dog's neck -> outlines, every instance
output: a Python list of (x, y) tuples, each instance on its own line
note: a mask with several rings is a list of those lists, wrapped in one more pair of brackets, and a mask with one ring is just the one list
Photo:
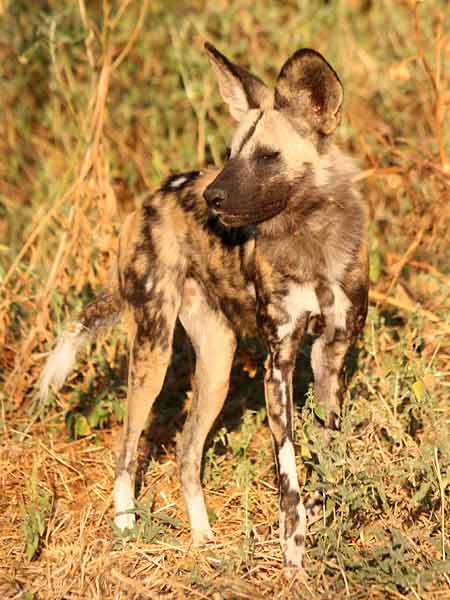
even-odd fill
[(316, 166), (307, 165), (303, 173), (293, 180), (286, 192), (288, 196), (286, 208), (273, 218), (258, 224), (256, 228), (256, 236), (261, 239), (279, 239), (283, 237), (298, 236), (308, 228), (311, 234), (319, 234), (325, 229), (336, 211), (341, 212), (346, 209), (351, 213), (355, 200), (355, 194), (352, 184), (352, 180), (357, 171), (353, 162), (336, 147), (332, 147)]

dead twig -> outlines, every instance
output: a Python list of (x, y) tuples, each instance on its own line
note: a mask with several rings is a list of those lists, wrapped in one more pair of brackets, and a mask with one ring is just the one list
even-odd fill
[(432, 312), (422, 308), (416, 304), (403, 302), (396, 299), (384, 293), (379, 292), (375, 290), (369, 290), (369, 300), (375, 303), (380, 302), (394, 307), (409, 313), (417, 312), (421, 316), (434, 323), (439, 323), (439, 329), (438, 334), (450, 334), (450, 326)]
[[(446, 275), (440, 271), (435, 267), (427, 262), (413, 259), (408, 261), (408, 264), (413, 267), (421, 269), (428, 272), (436, 278), (440, 280), (447, 285), (450, 285), (450, 277)], [(390, 252), (389, 251), (388, 255), (397, 261), (402, 260), (402, 256), (396, 253)]]
[(425, 217), (423, 220), (423, 223), (416, 235), (414, 239), (411, 243), (402, 257), (396, 266), (394, 274), (386, 292), (386, 296), (389, 296), (391, 292), (398, 280), (400, 276), (402, 270), (412, 257), (422, 241), (423, 236), (425, 231), (429, 227), (430, 221), (429, 217)]

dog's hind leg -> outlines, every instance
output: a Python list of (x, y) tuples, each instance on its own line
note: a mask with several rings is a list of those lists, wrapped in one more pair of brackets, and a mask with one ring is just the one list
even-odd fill
[(223, 315), (209, 306), (199, 285), (192, 279), (188, 279), (185, 284), (182, 306), (179, 317), (193, 344), (196, 355), (196, 364), (192, 405), (177, 447), (177, 458), (180, 469), (182, 488), (190, 523), (193, 541), (196, 545), (211, 540), (213, 536), (209, 523), (200, 479), (201, 463), (205, 440), (222, 407), (228, 392), (230, 372), (236, 344), (235, 336), (226, 321)]
[[(134, 507), (134, 486), (136, 466), (136, 454), (138, 442), (150, 410), (162, 387), (170, 359), (174, 325), (176, 320), (176, 311), (172, 309), (157, 317), (155, 313), (152, 318), (150, 307), (143, 306), (140, 310), (132, 310), (134, 323), (132, 324), (128, 386), (128, 409), (123, 433), (122, 446), (117, 467), (114, 492), (115, 510), (116, 514), (115, 523), (121, 530), (133, 527), (134, 523), (134, 515), (130, 512)], [(155, 331), (163, 319), (165, 323), (165, 329), (155, 340)]]
[(134, 526), (134, 484), (136, 468), (136, 454), (139, 438), (151, 408), (162, 387), (170, 359), (174, 329), (181, 303), (186, 264), (178, 242), (178, 234), (173, 222), (173, 208), (166, 203), (162, 207), (158, 204), (160, 196), (155, 196), (139, 210), (129, 215), (123, 225), (119, 243), (118, 262), (118, 279), (123, 308), (124, 325), (128, 335), (129, 345), (128, 407), (123, 433), (121, 449), (117, 464), (114, 490), (115, 524), (121, 531)]
[(181, 295), (175, 287), (171, 288), (166, 284), (161, 288), (158, 302), (153, 300), (139, 306), (129, 306), (129, 321), (127, 326), (130, 340), (130, 355), (128, 385), (128, 409), (123, 434), (121, 451), (117, 466), (114, 491), (115, 513), (115, 525), (122, 530), (133, 527), (135, 518), (132, 512), (134, 505), (134, 486), (136, 467), (136, 455), (138, 442), (152, 406), (162, 387), (170, 359), (174, 327), (181, 301)]

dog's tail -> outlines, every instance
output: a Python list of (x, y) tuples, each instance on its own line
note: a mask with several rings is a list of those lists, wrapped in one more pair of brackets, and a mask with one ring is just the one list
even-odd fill
[(49, 355), (41, 375), (39, 383), (39, 395), (42, 400), (47, 400), (50, 384), (56, 391), (60, 389), (73, 368), (78, 352), (86, 343), (94, 338), (100, 330), (113, 326), (118, 321), (121, 311), (121, 304), (118, 292), (114, 291), (110, 293), (103, 293), (85, 307), (77, 320), (69, 324), (60, 336), (55, 347)]

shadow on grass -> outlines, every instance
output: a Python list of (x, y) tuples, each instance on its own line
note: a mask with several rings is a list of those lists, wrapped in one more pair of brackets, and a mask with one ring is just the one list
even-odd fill
[[(157, 459), (174, 446), (176, 436), (182, 429), (186, 417), (185, 402), (186, 394), (191, 388), (191, 380), (195, 366), (195, 354), (189, 340), (181, 326), (177, 325), (174, 338), (172, 361), (167, 373), (163, 389), (154, 406), (151, 424), (145, 431), (143, 437), (145, 441), (144, 458), (139, 470), (141, 474), (145, 472), (151, 459)], [(229, 431), (237, 430), (241, 425), (243, 416), (246, 410), (258, 411), (265, 406), (264, 389), (264, 362), (266, 355), (266, 350), (262, 342), (256, 338), (240, 340), (230, 378), (230, 388), (224, 406), (209, 435), (205, 445), (205, 450), (210, 446), (218, 430), (224, 427)], [(294, 402), (297, 407), (303, 407), (308, 389), (313, 380), (310, 358), (311, 340), (309, 339), (298, 350), (294, 379)], [(346, 377), (348, 384), (358, 367), (360, 349), (354, 346), (347, 357)], [(244, 371), (239, 350), (250, 353), (254, 360), (257, 371), (253, 379)], [(221, 452), (219, 444), (215, 452)]]
[[(163, 389), (154, 406), (152, 422), (144, 434), (147, 441), (149, 458), (157, 458), (173, 445), (177, 433), (181, 431), (186, 417), (184, 406), (186, 394), (191, 388), (191, 380), (195, 367), (195, 353), (182, 327), (178, 325), (175, 332), (172, 361), (167, 373)], [(229, 432), (238, 429), (246, 410), (258, 411), (265, 406), (264, 391), (264, 363), (266, 352), (263, 344), (257, 339), (240, 340), (230, 378), (230, 388), (224, 406), (209, 435), (205, 448), (210, 444), (216, 432), (224, 426)], [(294, 396), (296, 404), (303, 406), (308, 387), (312, 379), (312, 372), (310, 367), (309, 348), (303, 346), (298, 352), (294, 381)], [(251, 377), (244, 371), (240, 356), (239, 350), (252, 354), (257, 370), (255, 377)]]

